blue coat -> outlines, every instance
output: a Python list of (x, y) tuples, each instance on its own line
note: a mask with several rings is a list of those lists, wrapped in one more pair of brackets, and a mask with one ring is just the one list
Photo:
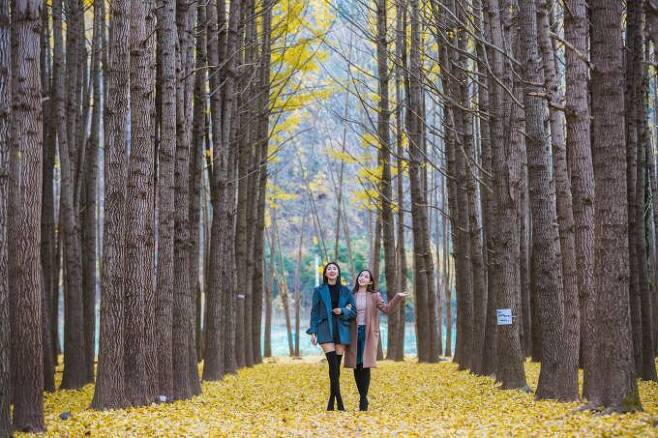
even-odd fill
[(332, 305), (329, 287), (326, 283), (315, 288), (313, 295), (309, 329), (305, 332), (308, 334), (316, 334), (318, 343), (333, 343), (333, 324), (332, 318), (338, 318), (338, 327), (340, 344), (347, 345), (351, 343), (350, 321), (356, 318), (356, 304), (352, 292), (345, 286), (340, 286), (340, 292), (338, 306), (342, 311), (340, 315), (335, 315), (332, 311)]

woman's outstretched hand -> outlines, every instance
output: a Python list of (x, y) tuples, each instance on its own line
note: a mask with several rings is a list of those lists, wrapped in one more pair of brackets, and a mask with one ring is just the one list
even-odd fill
[(317, 345), (317, 338), (316, 334), (312, 334), (311, 337), (311, 342), (313, 346)]
[(408, 292), (404, 291), (405, 292), (398, 292), (397, 295), (398, 296), (402, 298), (404, 298), (409, 295)]
[(334, 310), (333, 308), (333, 313), (337, 315), (340, 315), (342, 313), (342, 309), (340, 308), (335, 308)]

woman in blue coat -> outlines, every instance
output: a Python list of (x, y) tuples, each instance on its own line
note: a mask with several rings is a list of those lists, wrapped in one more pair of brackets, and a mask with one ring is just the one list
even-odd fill
[(313, 295), (310, 326), (306, 333), (311, 335), (311, 341), (313, 345), (320, 344), (326, 356), (329, 367), (330, 393), (327, 410), (334, 410), (334, 403), (338, 404), (336, 409), (344, 411), (344, 406), (340, 391), (340, 365), (347, 346), (351, 343), (350, 321), (356, 317), (356, 305), (351, 291), (341, 283), (340, 274), (340, 268), (336, 262), (330, 262), (324, 267), (323, 276), (323, 284), (315, 288)]

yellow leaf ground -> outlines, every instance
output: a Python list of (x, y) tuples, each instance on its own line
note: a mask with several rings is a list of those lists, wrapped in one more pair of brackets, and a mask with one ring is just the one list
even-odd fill
[[(150, 407), (99, 413), (88, 409), (93, 393), (92, 384), (79, 391), (60, 391), (46, 396), (45, 404), (48, 435), (57, 436), (221, 436), (229, 435), (358, 436), (376, 436), (396, 434), (407, 436), (467, 435), (544, 436), (553, 435), (618, 436), (657, 436), (658, 430), (658, 385), (653, 382), (640, 382), (640, 392), (645, 411), (636, 414), (601, 416), (575, 411), (579, 403), (536, 402), (531, 394), (497, 389), (493, 380), (459, 372), (451, 362), (420, 366), (410, 359), (403, 363), (382, 362), (373, 372), (370, 393), (370, 412), (362, 413), (357, 412), (358, 398), (351, 370), (341, 368), (341, 384), (347, 412), (325, 412), (328, 382), (326, 365), (318, 356), (300, 361), (280, 360), (244, 370), (219, 382), (203, 384), (203, 395), (191, 400)], [(526, 363), (529, 385), (536, 387), (539, 370), (538, 364)], [(59, 420), (59, 414), (68, 411), (73, 415), (67, 420)]]

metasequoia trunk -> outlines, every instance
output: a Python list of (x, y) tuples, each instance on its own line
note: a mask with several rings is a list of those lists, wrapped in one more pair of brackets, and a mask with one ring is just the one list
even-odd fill
[(626, 145), (626, 169), (628, 213), (628, 249), (630, 277), (629, 286), (633, 351), (636, 373), (640, 375), (642, 364), (642, 341), (641, 296), (639, 281), (639, 261), (637, 253), (636, 236), (636, 231), (638, 227), (636, 211), (639, 200), (636, 193), (637, 183), (637, 153), (641, 112), (636, 109), (642, 105), (640, 95), (642, 63), (642, 1), (637, 1), (629, 4), (626, 24), (625, 89), (624, 98)]
[(40, 40), (41, 48), (41, 55), (40, 59), (42, 95), (52, 97), (42, 102), (42, 110), (44, 115), (43, 136), (43, 170), (42, 193), (41, 237), (41, 263), (43, 272), (42, 295), (42, 345), (44, 352), (43, 358), (44, 384), (44, 390), (50, 392), (55, 391), (55, 357), (51, 354), (53, 341), (51, 330), (51, 320), (58, 320), (52, 312), (52, 301), (51, 296), (55, 281), (54, 262), (56, 243), (55, 228), (54, 172), (56, 149), (56, 122), (52, 108), (53, 94), (51, 76), (52, 66), (50, 47), (51, 35), (49, 30), (50, 10), (44, 7), (41, 13), (41, 19), (42, 31)]
[(595, 353), (596, 372), (593, 377), (588, 395), (592, 406), (604, 405), (608, 410), (625, 411), (641, 409), (637, 385), (634, 376), (634, 366), (632, 350), (628, 287), (629, 273), (628, 256), (628, 223), (626, 167), (626, 158), (624, 148), (624, 94), (622, 86), (624, 77), (622, 57), (621, 25), (622, 5), (614, 0), (602, 0), (590, 4), (591, 18), (591, 60), (593, 64), (591, 93), (593, 130), (592, 149), (595, 186), (595, 288), (597, 295), (595, 306), (597, 330), (606, 335), (596, 338), (597, 346)]
[[(203, 356), (202, 307), (202, 294), (207, 288), (202, 286), (200, 260), (206, 260), (208, 246), (204, 245), (203, 257), (201, 257), (201, 239), (202, 207), (204, 212), (207, 210), (207, 201), (203, 177), (204, 155), (206, 148), (207, 119), (206, 115), (207, 99), (206, 89), (207, 71), (207, 19), (206, 4), (198, 3), (197, 8), (198, 19), (196, 49), (196, 72), (194, 76), (192, 139), (190, 154), (189, 187), (190, 199), (189, 214), (190, 238), (189, 253), (190, 285), (195, 298), (197, 314), (195, 324), (197, 359), (201, 360)], [(204, 264), (203, 275), (203, 280), (206, 280), (208, 271)], [(204, 235), (207, 239), (209, 231), (204, 224)]]
[(97, 215), (98, 161), (100, 146), (100, 135), (102, 111), (101, 107), (102, 101), (101, 95), (102, 79), (101, 64), (103, 37), (105, 26), (105, 10), (103, 1), (97, 0), (94, 4), (93, 40), (92, 47), (91, 76), (93, 103), (93, 108), (91, 116), (91, 130), (89, 139), (86, 144), (84, 167), (84, 176), (82, 222), (83, 280), (84, 330), (84, 347), (86, 371), (86, 383), (94, 382), (95, 343), (96, 323), (97, 267), (97, 236), (99, 216)]
[[(492, 109), (491, 114), (492, 142), (499, 150), (493, 152), (493, 162), (497, 183), (496, 189), (498, 222), (494, 229), (496, 246), (495, 256), (499, 272), (494, 278), (496, 282), (496, 309), (511, 309), (512, 315), (518, 315), (520, 308), (518, 288), (520, 284), (518, 280), (519, 270), (517, 266), (519, 255), (518, 230), (518, 189), (520, 170), (520, 153), (517, 142), (512, 140), (512, 136), (520, 134), (511, 132), (510, 128), (515, 112), (519, 111), (502, 85), (510, 89), (511, 82), (502, 53), (492, 50), (492, 73), (504, 83), (492, 86)], [(520, 343), (520, 329), (517, 322), (510, 325), (497, 326), (497, 343), (496, 380), (502, 383), (502, 388), (527, 388), (523, 364), (523, 356)], [(487, 0), (492, 44), (499, 48), (504, 47), (501, 20), (501, 8), (498, 0)]]
[[(544, 80), (544, 72), (541, 68), (537, 38), (537, 12), (535, 3), (531, 1), (520, 3), (521, 32), (521, 40), (524, 58), (524, 78), (526, 82), (524, 97), (528, 163), (530, 203), (532, 216), (533, 250), (540, 268), (537, 279), (542, 333), (542, 363), (536, 397), (563, 400), (576, 400), (578, 396), (577, 371), (578, 344), (566, 339), (563, 295), (562, 266), (559, 231), (556, 225), (558, 221), (555, 199), (555, 187), (551, 172), (551, 154), (548, 145), (550, 139), (544, 123), (546, 101), (539, 95), (545, 93)], [(564, 174), (556, 173), (556, 179), (564, 178)], [(561, 136), (561, 132), (555, 132), (555, 136)]]
[(77, 158), (75, 121), (77, 110), (75, 102), (76, 88), (76, 54), (77, 46), (76, 34), (79, 19), (78, 6), (71, 1), (67, 2), (67, 9), (72, 21), (67, 31), (66, 44), (67, 42), (66, 59), (64, 53), (62, 27), (62, 0), (54, 1), (53, 10), (54, 57), (53, 71), (56, 96), (58, 126), (57, 133), (61, 168), (60, 217), (62, 221), (64, 264), (65, 322), (64, 327), (64, 373), (60, 388), (69, 389), (81, 388), (86, 382), (86, 370), (84, 348), (84, 316), (82, 282), (81, 248), (79, 214), (76, 207), (76, 194)]
[[(257, 144), (260, 149), (258, 164), (259, 168), (258, 187), (258, 202), (255, 221), (254, 240), (255, 266), (252, 281), (253, 304), (252, 329), (252, 342), (254, 364), (262, 363), (261, 340), (261, 327), (263, 303), (264, 277), (263, 273), (264, 267), (264, 240), (266, 193), (268, 174), (269, 118), (270, 86), (270, 74), (272, 50), (271, 34), (272, 30), (272, 10), (275, 3), (270, 0), (266, 0), (263, 4), (263, 15), (260, 69), (260, 93), (259, 100), (261, 113), (259, 114)], [(295, 305), (299, 307), (299, 299)]]
[(160, 0), (158, 11), (158, 47), (161, 73), (160, 82), (159, 112), (160, 140), (158, 147), (158, 254), (156, 316), (158, 335), (158, 377), (159, 395), (164, 395), (169, 399), (173, 398), (173, 360), (172, 355), (173, 335), (174, 259), (174, 158), (176, 147), (176, 83), (176, 44), (178, 39), (176, 24), (176, 0)]
[(423, 143), (422, 97), (420, 62), (420, 36), (419, 5), (417, 0), (410, 0), (411, 16), (411, 38), (408, 95), (407, 128), (409, 140), (409, 173), (411, 194), (415, 271), (414, 280), (418, 355), (420, 362), (430, 362), (436, 358), (432, 357), (429, 333), (430, 327), (428, 301), (433, 289), (432, 281), (428, 281), (428, 274), (433, 272), (432, 266), (426, 264), (426, 255), (429, 250), (428, 243), (427, 211), (424, 205), (422, 182)]
[(580, 337), (582, 364), (584, 372), (583, 397), (588, 399), (592, 372), (595, 365), (594, 353), (595, 345), (594, 276), (594, 181), (591, 148), (590, 110), (588, 100), (589, 83), (588, 78), (588, 66), (579, 54), (588, 52), (588, 29), (587, 4), (585, 0), (568, 0), (566, 5), (571, 12), (564, 17), (565, 39), (575, 50), (565, 50), (566, 70), (565, 114), (567, 125), (566, 141), (567, 157), (572, 188), (577, 274), (580, 308)]
[(14, 278), (11, 285), (12, 303), (11, 327), (12, 341), (12, 363), (18, 367), (12, 371), (13, 383), (13, 429), (34, 432), (45, 432), (43, 405), (43, 375), (41, 309), (40, 230), (42, 173), (42, 120), (40, 69), (40, 14), (43, 2), (36, 0), (13, 0), (11, 13), (11, 109), (9, 117), (10, 143), (10, 163), (11, 187), (17, 190), (12, 196), (17, 202), (9, 217), (9, 240), (17, 240), (10, 248), (17, 251), (9, 255), (13, 265), (10, 274)]
[(219, 27), (218, 16), (224, 21), (224, 0), (212, 0), (208, 5), (206, 12), (208, 24), (208, 30), (210, 35), (218, 34), (217, 38), (208, 38), (208, 52), (210, 99), (210, 111), (212, 135), (212, 173), (209, 178), (213, 216), (210, 232), (209, 258), (207, 278), (204, 344), (204, 359), (203, 380), (220, 380), (224, 374), (224, 361), (223, 322), (226, 315), (221, 310), (225, 285), (221, 284), (223, 276), (221, 257), (223, 241), (221, 234), (221, 228), (223, 224), (222, 208), (223, 182), (220, 176), (224, 170), (220, 168), (220, 162), (222, 147), (222, 105), (220, 85), (221, 81), (221, 71), (218, 67), (223, 50), (223, 35), (218, 32)]
[(110, 20), (112, 30), (110, 38), (106, 68), (107, 98), (105, 112), (105, 146), (104, 150), (105, 180), (104, 244), (103, 248), (101, 285), (103, 292), (101, 298), (99, 359), (96, 384), (92, 405), (94, 409), (114, 409), (123, 408), (129, 405), (125, 392), (124, 350), (124, 322), (125, 300), (124, 294), (126, 217), (128, 163), (126, 133), (128, 125), (128, 109), (130, 94), (130, 64), (129, 37), (130, 3), (126, 0), (114, 0)]
[(124, 317), (125, 325), (125, 353), (124, 362), (126, 386), (126, 395), (133, 406), (141, 406), (147, 403), (147, 378), (145, 358), (146, 341), (145, 336), (147, 316), (145, 302), (151, 282), (147, 251), (149, 210), (152, 206), (148, 203), (151, 168), (154, 158), (153, 130), (151, 117), (153, 88), (150, 79), (150, 44), (148, 39), (155, 37), (147, 33), (147, 21), (151, 13), (150, 2), (137, 2), (132, 4), (130, 15), (130, 62), (131, 144), (127, 185), (125, 271), (125, 296), (126, 304)]
[[(397, 158), (397, 165), (398, 171), (396, 189), (396, 200), (398, 205), (397, 218), (396, 264), (398, 269), (396, 275), (397, 282), (396, 286), (399, 291), (407, 290), (407, 271), (406, 252), (404, 238), (404, 174), (402, 170), (404, 165), (402, 140), (404, 131), (404, 117), (403, 113), (406, 100), (402, 95), (406, 69), (406, 2), (399, 0), (396, 6), (396, 52), (395, 75), (396, 103), (395, 107)], [(389, 327), (389, 336), (391, 340), (388, 345), (387, 358), (401, 362), (404, 358), (404, 337), (406, 317), (406, 305), (401, 305), (396, 316), (392, 318), (397, 318), (397, 333), (393, 333)]]
[[(637, 202), (635, 211), (628, 214), (636, 214), (636, 229), (632, 231), (635, 239), (630, 243), (636, 245), (638, 265), (638, 283), (640, 295), (642, 329), (642, 344), (640, 376), (643, 380), (658, 380), (655, 362), (653, 309), (655, 292), (650, 288), (648, 270), (648, 264), (650, 260), (649, 253), (645, 212), (651, 210), (647, 208), (647, 158), (646, 150), (650, 145), (650, 135), (647, 118), (646, 109), (648, 105), (648, 75), (646, 63), (644, 59), (645, 51), (644, 40), (640, 48), (642, 63), (638, 66), (641, 70), (640, 76), (642, 80), (639, 89), (638, 102), (634, 103), (632, 111), (637, 112), (638, 128), (636, 190)], [(642, 20), (641, 27), (642, 29), (645, 21)]]
[(11, 435), (10, 390), (11, 377), (10, 370), (10, 350), (11, 344), (10, 331), (9, 298), (10, 292), (8, 278), (9, 271), (8, 248), (8, 211), (9, 181), (10, 123), (11, 82), (10, 63), (11, 38), (9, 2), (0, 3), (0, 389), (0, 436), (7, 436)]
[[(482, 167), (487, 171), (488, 177), (484, 177), (483, 181), (489, 184), (488, 190), (481, 190), (483, 201), (483, 216), (485, 227), (487, 259), (487, 304), (485, 326), (485, 335), (482, 370), (484, 375), (493, 375), (496, 369), (497, 355), (496, 297), (500, 281), (498, 258), (496, 254), (496, 243), (498, 218), (497, 197), (495, 180), (496, 172), (493, 159), (494, 143), (500, 125), (493, 122), (495, 115), (491, 112), (496, 109), (496, 98), (495, 79), (491, 71), (487, 68), (487, 82), (488, 86), (484, 93), (480, 93), (480, 103), (482, 111), (492, 115), (485, 124), (483, 119), (481, 127), (482, 133)], [(489, 1), (483, 0), (482, 5), (481, 31), (480, 37), (487, 41), (491, 41), (492, 35), (490, 23), (491, 17)], [(487, 63), (494, 59), (493, 48), (487, 47), (480, 51), (482, 60), (486, 59)], [(488, 142), (484, 142), (485, 137), (484, 128), (488, 129)]]
[[(386, 0), (376, 0), (377, 32), (376, 42), (377, 50), (377, 66), (379, 103), (377, 113), (377, 134), (379, 142), (378, 164), (382, 169), (382, 176), (379, 182), (380, 204), (382, 220), (382, 235), (384, 250), (384, 270), (386, 281), (388, 301), (392, 300), (398, 291), (395, 245), (395, 225), (391, 202), (393, 198), (392, 195), (390, 157), (391, 144), (390, 137), (389, 78), (387, 33)], [(388, 320), (388, 347), (390, 348), (392, 341), (399, 330), (399, 313), (392, 313)]]
[[(469, 91), (468, 70), (468, 59), (467, 55), (469, 42), (468, 34), (465, 29), (459, 32), (458, 45), (460, 52), (458, 59), (459, 69), (457, 75), (459, 79), (459, 98), (462, 105), (463, 135), (463, 157), (460, 159), (466, 181), (468, 209), (468, 238), (471, 278), (471, 294), (473, 302), (472, 311), (472, 340), (470, 364), (471, 370), (477, 374), (483, 374), (483, 359), (486, 321), (486, 292), (485, 269), (483, 254), (482, 224), (478, 208), (477, 179), (481, 177), (477, 164), (477, 149), (474, 136), (475, 130), (471, 104), (472, 98)], [(464, 9), (466, 5), (461, 5), (458, 12), (458, 18), (463, 22), (467, 22), (468, 18)]]

